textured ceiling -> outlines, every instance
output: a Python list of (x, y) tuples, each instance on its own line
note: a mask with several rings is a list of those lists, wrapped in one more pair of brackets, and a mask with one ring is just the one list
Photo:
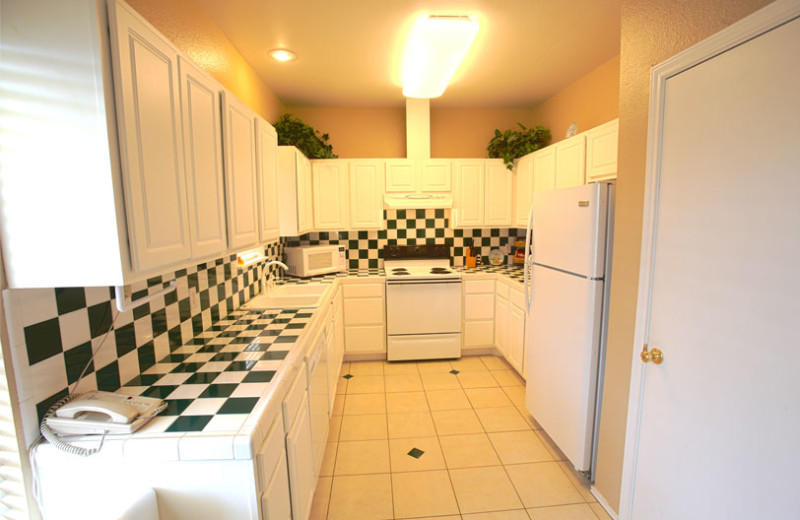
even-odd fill
[[(465, 61), (443, 96), (433, 102), (437, 106), (490, 107), (527, 107), (535, 105), (619, 53), (620, 15), (619, 0), (438, 0), (197, 0), (284, 104), (320, 106), (401, 106), (404, 102), (401, 90), (401, 66), (403, 46), (412, 21), (422, 14), (471, 14), (480, 22), (481, 29)], [(297, 53), (298, 60), (285, 64), (276, 63), (266, 55), (269, 49), (285, 46)]]

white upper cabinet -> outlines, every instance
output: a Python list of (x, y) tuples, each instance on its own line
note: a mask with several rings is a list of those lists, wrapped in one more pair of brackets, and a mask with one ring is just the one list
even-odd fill
[(484, 225), (490, 227), (508, 227), (512, 225), (512, 192), (513, 172), (509, 170), (501, 159), (486, 159), (485, 164), (485, 181), (486, 185), (485, 192)]
[(278, 200), (280, 228), (280, 236), (295, 237), (312, 231), (313, 225), (313, 207), (311, 169), (310, 161), (295, 146), (278, 146)]
[(243, 249), (257, 244), (259, 239), (257, 194), (258, 188), (256, 165), (255, 113), (251, 109), (228, 92), (222, 92), (223, 115), (223, 132), (229, 245), (231, 249)]
[(412, 192), (417, 191), (417, 173), (416, 162), (411, 159), (390, 159), (385, 162), (386, 174), (386, 184), (385, 182), (386, 191), (391, 193), (398, 192)]
[(556, 189), (581, 185), (585, 184), (585, 177), (586, 155), (585, 156), (586, 144), (585, 135), (580, 134), (560, 142), (555, 145), (556, 155), (556, 166), (555, 187)]
[(535, 152), (532, 157), (533, 167), (533, 191), (535, 192), (551, 190), (555, 188), (556, 158), (555, 149), (554, 145)]
[(514, 196), (514, 212), (512, 225), (519, 228), (526, 228), (528, 223), (530, 207), (532, 201), (533, 185), (533, 174), (534, 154), (532, 153), (520, 158), (516, 164), (514, 172), (513, 190)]
[(220, 85), (186, 59), (179, 59), (184, 150), (191, 244), (194, 258), (212, 257), (227, 249), (226, 216), (221, 134)]
[(350, 230), (378, 230), (384, 228), (383, 211), (384, 173), (384, 160), (359, 159), (350, 161)]
[(114, 62), (115, 88), (122, 173), (133, 269), (138, 272), (172, 265), (191, 258), (191, 243), (189, 231), (183, 152), (177, 52), (170, 43), (127, 9), (115, 5), (112, 24), (112, 44), (117, 58)]
[(256, 120), (256, 159), (257, 175), (259, 186), (259, 236), (261, 242), (270, 242), (278, 239), (280, 235), (277, 178), (277, 133), (271, 125), (257, 115)]
[(616, 178), (617, 169), (619, 120), (615, 119), (586, 132), (586, 183)]
[(314, 229), (320, 231), (346, 230), (348, 226), (349, 207), (348, 172), (348, 161), (335, 159), (329, 160), (316, 160), (311, 162), (312, 166), (314, 217)]
[(419, 190), (425, 192), (447, 192), (451, 191), (451, 160), (447, 159), (425, 159), (421, 161), (421, 180)]
[(453, 160), (454, 172), (454, 196), (452, 218), (454, 227), (480, 227), (484, 225), (484, 210), (485, 160), (481, 159)]

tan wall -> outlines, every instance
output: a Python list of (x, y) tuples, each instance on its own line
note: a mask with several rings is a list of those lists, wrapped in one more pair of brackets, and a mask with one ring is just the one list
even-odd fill
[(533, 109), (529, 117), (533, 124), (545, 126), (551, 130), (552, 144), (563, 139), (571, 122), (577, 123), (578, 132), (582, 132), (618, 117), (619, 94), (620, 57), (616, 56), (596, 68)]
[(272, 124), (284, 110), (279, 100), (260, 78), (221, 30), (205, 12), (202, 7), (192, 0), (126, 0), (133, 8), (160, 31), (176, 46), (184, 52), (241, 100)]
[(621, 11), (620, 97), (619, 106), (620, 129), (618, 183), (608, 346), (597, 466), (596, 487), (614, 509), (619, 510), (619, 502), (631, 364), (634, 352), (633, 338), (639, 273), (649, 97), (650, 68), (769, 3), (765, 0), (696, 0), (690, 3), (683, 0), (622, 0)]
[(518, 129), (517, 122), (530, 126), (530, 110), (525, 108), (507, 109), (439, 108), (431, 106), (431, 156), (435, 158), (483, 158), (488, 157), (487, 148), (495, 129), (505, 130), (510, 128)]

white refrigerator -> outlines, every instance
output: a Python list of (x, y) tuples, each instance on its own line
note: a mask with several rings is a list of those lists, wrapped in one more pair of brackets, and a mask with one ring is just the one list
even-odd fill
[(526, 244), (525, 285), (528, 309), (526, 367), (526, 405), (528, 410), (578, 471), (584, 472), (593, 481), (605, 349), (615, 186), (611, 183), (597, 183), (533, 194)]

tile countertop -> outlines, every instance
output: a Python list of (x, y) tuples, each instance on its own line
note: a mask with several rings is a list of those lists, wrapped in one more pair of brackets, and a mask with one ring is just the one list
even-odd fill
[[(287, 376), (302, 361), (316, 327), (315, 316), (333, 296), (332, 290), (319, 308), (258, 310), (237, 309), (122, 386), (120, 393), (163, 398), (168, 408), (133, 435), (107, 437), (105, 451), (116, 451), (126, 457), (168, 460), (251, 459), (265, 437), (280, 408), (283, 393), (290, 382)], [(277, 285), (319, 283), (334, 284), (337, 280), (385, 277), (382, 269), (354, 270), (304, 279), (290, 278), (278, 281)], [(522, 268), (515, 266), (480, 266), (475, 268), (455, 267), (467, 277), (493, 278), (499, 275), (518, 283), (522, 283)], [(77, 444), (91, 447), (97, 444), (97, 437), (84, 437)]]

